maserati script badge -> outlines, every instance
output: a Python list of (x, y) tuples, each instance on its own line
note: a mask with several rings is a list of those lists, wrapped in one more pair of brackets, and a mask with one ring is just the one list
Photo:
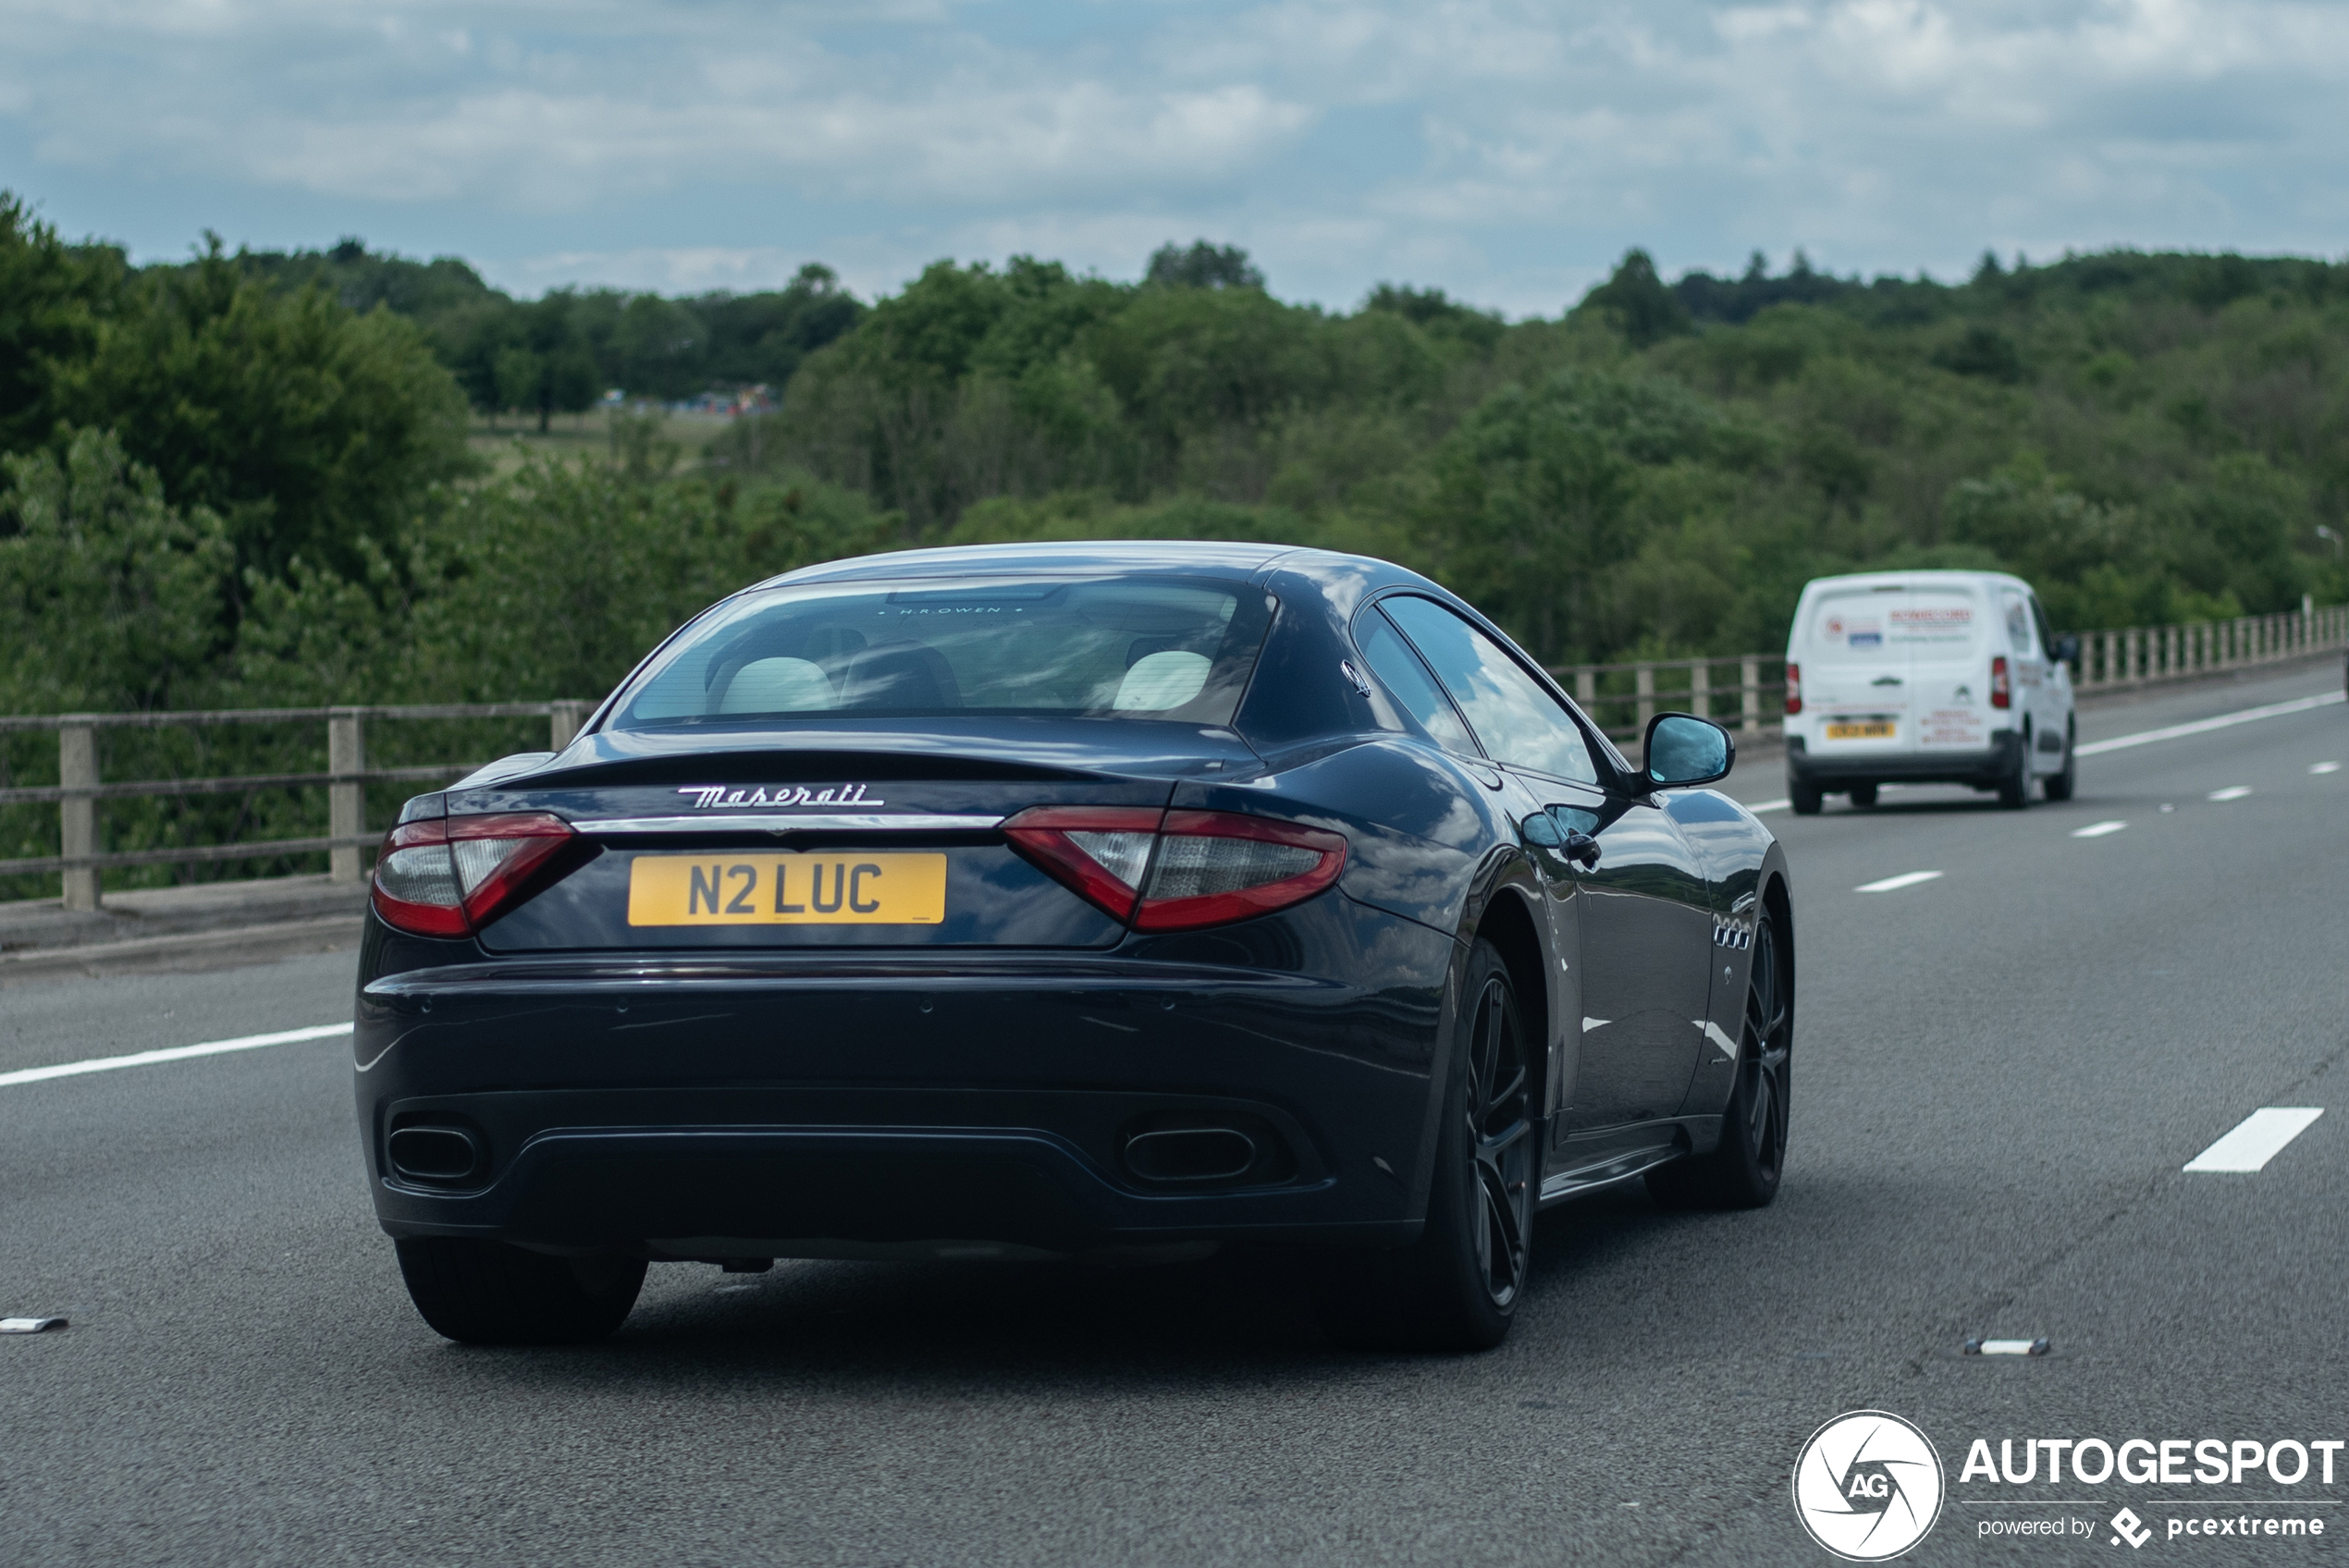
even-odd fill
[(867, 786), (861, 783), (832, 786), (815, 791), (805, 786), (792, 787), (778, 786), (771, 794), (764, 786), (747, 790), (718, 786), (680, 786), (678, 793), (693, 797), (695, 809), (720, 809), (739, 807), (786, 807), (818, 805), (843, 805), (878, 806), (886, 802), (867, 794)]

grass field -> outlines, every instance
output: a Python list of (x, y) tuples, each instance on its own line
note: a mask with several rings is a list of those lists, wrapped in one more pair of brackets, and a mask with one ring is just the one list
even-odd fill
[[(475, 414), (468, 427), (469, 448), (487, 464), (490, 477), (513, 471), (529, 456), (587, 457), (613, 460), (612, 416), (599, 408), (581, 414), (556, 414), (543, 435), (534, 415), (506, 415), (493, 422)], [(689, 469), (706, 462), (708, 444), (730, 426), (732, 420), (719, 415), (689, 412), (665, 414), (659, 434), (681, 447), (679, 468)]]

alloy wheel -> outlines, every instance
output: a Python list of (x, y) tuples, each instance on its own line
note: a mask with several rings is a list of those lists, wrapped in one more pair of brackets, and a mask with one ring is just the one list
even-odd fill
[(1782, 973), (1772, 923), (1765, 919), (1758, 925), (1740, 1044), (1740, 1066), (1747, 1114), (1744, 1131), (1758, 1168), (1772, 1178), (1777, 1175), (1787, 1143), (1790, 1051), (1790, 997)]
[(1535, 1140), (1530, 1109), (1531, 1079), (1519, 1017), (1507, 982), (1498, 974), (1489, 976), (1472, 1012), (1469, 1039), (1468, 1142), (1472, 1152), (1478, 1214), (1474, 1219), (1478, 1267), (1488, 1298), (1496, 1305), (1508, 1305), (1523, 1285), (1527, 1266)]

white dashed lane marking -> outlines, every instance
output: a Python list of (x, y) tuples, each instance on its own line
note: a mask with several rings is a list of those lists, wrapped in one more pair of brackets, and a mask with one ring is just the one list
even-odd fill
[(2094, 824), (2072, 831), (2070, 836), (2078, 839), (2092, 839), (2103, 837), (2124, 829), (2128, 825), (2124, 820), (2109, 820)]
[(2074, 755), (2093, 755), (2154, 742), (2208, 732), (2251, 721), (2301, 712), (2344, 701), (2344, 692), (2335, 692), (2231, 713), (2195, 721), (2078, 745), (2074, 749)]
[(1863, 893), (1889, 892), (1940, 878), (1945, 874), (1937, 870), (1925, 870), (1899, 875), (1858, 887), (1853, 890)]
[(282, 1032), (245, 1036), (105, 1058), (0, 1072), (0, 1087), (253, 1049), (350, 1035), (353, 1030), (351, 1022)]
[(2321, 1108), (2266, 1108), (2257, 1110), (2183, 1168), (2187, 1172), (2216, 1173), (2250, 1173), (2258, 1171), (2324, 1113)]
[(2339, 771), (2343, 765), (2338, 761), (2323, 761), (2312, 765), (2307, 771), (2312, 775), (2326, 775)]
[(2232, 786), (2211, 791), (2207, 797), (2209, 801), (2222, 802), (2244, 798), (2253, 792), (2250, 786)]
[(1787, 809), (1791, 805), (1790, 799), (1781, 798), (1752, 803), (1746, 808), (1751, 812), (1758, 814)]

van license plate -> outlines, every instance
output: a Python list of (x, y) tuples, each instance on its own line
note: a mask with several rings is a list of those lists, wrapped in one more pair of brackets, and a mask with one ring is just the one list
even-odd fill
[(947, 858), (943, 853), (645, 854), (635, 858), (630, 868), (628, 923), (631, 926), (781, 925), (927, 925), (942, 923)]
[(1893, 739), (1895, 734), (1895, 725), (1892, 721), (1874, 720), (1852, 722), (1831, 722), (1826, 726), (1825, 734), (1827, 740), (1853, 740)]

